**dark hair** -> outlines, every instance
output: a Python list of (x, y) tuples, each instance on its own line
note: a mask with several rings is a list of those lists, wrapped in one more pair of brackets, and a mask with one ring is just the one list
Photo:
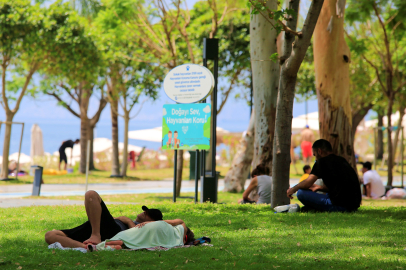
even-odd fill
[(307, 170), (311, 168), (309, 165), (305, 165), (303, 168), (304, 173), (306, 173), (306, 169)]
[(80, 139), (76, 139), (75, 142), (80, 142)]
[(372, 163), (367, 161), (368, 162), (364, 162), (363, 164), (363, 168), (365, 168), (369, 170), (371, 170), (372, 167)]
[(189, 242), (193, 242), (195, 241), (195, 237), (193, 231), (190, 230), (190, 228), (186, 227), (187, 229), (186, 233), (187, 239), (188, 244)]
[(330, 142), (324, 139), (320, 139), (316, 141), (313, 144), (312, 148), (316, 150), (319, 149), (320, 149), (325, 152), (331, 152), (333, 151)]
[(264, 175), (268, 175), (270, 174), (270, 170), (269, 168), (264, 166), (263, 164), (259, 164), (251, 173), (252, 176)]

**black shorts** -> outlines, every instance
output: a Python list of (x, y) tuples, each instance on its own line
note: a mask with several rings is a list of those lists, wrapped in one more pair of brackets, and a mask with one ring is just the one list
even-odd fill
[[(118, 224), (117, 224), (107, 208), (105, 204), (102, 199), (101, 204), (102, 209), (100, 227), (101, 241), (112, 238), (114, 236), (122, 230)], [(72, 229), (62, 230), (61, 231), (66, 234), (70, 238), (80, 242), (84, 242), (90, 238), (92, 232), (92, 228), (90, 222), (88, 221), (81, 225)]]
[(64, 150), (59, 150), (60, 157), (59, 161), (60, 159), (60, 162), (64, 161), (66, 165), (67, 163), (67, 158), (66, 154)]

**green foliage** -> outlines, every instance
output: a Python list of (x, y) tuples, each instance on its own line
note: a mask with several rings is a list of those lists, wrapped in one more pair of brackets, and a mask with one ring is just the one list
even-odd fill
[(297, 81), (295, 89), (295, 95), (296, 101), (301, 102), (307, 100), (316, 98), (317, 96), (315, 84), (315, 77), (314, 62), (313, 47), (312, 42), (306, 52), (305, 57), (300, 67), (299, 71), (297, 75)]
[(271, 55), (270, 58), (272, 61), (276, 63), (278, 61), (279, 57), (278, 53), (275, 53)]

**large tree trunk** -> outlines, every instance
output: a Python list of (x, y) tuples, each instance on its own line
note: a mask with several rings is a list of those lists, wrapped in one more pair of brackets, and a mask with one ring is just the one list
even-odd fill
[(119, 169), (119, 154), (118, 141), (119, 143), (118, 136), (118, 113), (117, 115), (118, 109), (118, 101), (116, 100), (112, 100), (114, 101), (110, 101), (111, 114), (112, 132), (112, 155), (111, 159), (112, 163), (111, 176), (116, 176), (120, 174)]
[[(336, 10), (336, 0), (325, 0), (318, 20), (314, 34), (314, 59), (319, 110), (320, 138), (328, 140), (332, 145), (334, 153), (343, 157), (356, 169), (356, 165), (353, 148), (352, 125), (352, 118), (350, 98), (349, 72), (350, 52), (344, 38), (344, 10)], [(340, 3), (344, 0), (338, 0)]]
[(384, 147), (383, 136), (383, 132), (382, 128), (384, 124), (383, 123), (383, 115), (379, 113), (378, 114), (378, 127), (379, 127), (377, 131), (377, 159), (383, 159)]
[[(3, 157), (1, 173), (1, 179), (7, 179), (8, 177), (8, 172), (9, 158), (8, 160), (10, 149), (10, 145), (11, 135), (12, 125), (7, 123), (6, 125), (5, 123), (5, 132), (3, 146)], [(6, 122), (12, 122), (13, 120), (14, 114), (6, 111)]]
[[(177, 157), (177, 166), (176, 171), (177, 169), (176, 188), (176, 197), (179, 197), (182, 183), (183, 162), (183, 158), (184, 150), (178, 150)], [(205, 169), (203, 168), (202, 168), (203, 170)]]
[(85, 116), (82, 115), (81, 118), (81, 124), (80, 143), (80, 150), (81, 152), (80, 157), (80, 161), (79, 172), (82, 173), (86, 173), (86, 167), (87, 147), (88, 136), (89, 124), (89, 119)]
[(240, 141), (230, 169), (227, 173), (224, 180), (224, 191), (231, 192), (242, 192), (247, 178), (252, 161), (253, 157), (254, 144), (255, 120), (255, 113), (252, 113), (248, 128), (244, 137)]
[[(292, 128), (293, 107), (295, 92), (295, 86), (300, 66), (303, 61), (307, 50), (310, 44), (312, 35), (320, 13), (324, 0), (313, 0), (311, 4), (302, 29), (300, 37), (295, 38), (293, 34), (289, 32), (284, 32), (284, 38), (283, 53), (280, 59), (281, 67), (277, 105), (275, 128), (275, 133), (273, 145), (273, 154), (272, 175), (273, 179), (272, 183), (271, 206), (273, 208), (279, 205), (287, 204), (291, 201), (287, 196), (286, 192), (289, 187), (289, 178), (291, 158), (290, 155)], [(291, 16), (287, 21), (287, 27), (296, 32), (297, 18)], [(299, 0), (290, 0), (288, 9), (292, 9), (297, 15), (299, 8)]]
[[(262, 164), (271, 169), (272, 167), (272, 151), (274, 135), (276, 106), (278, 90), (279, 76), (279, 64), (269, 60), (271, 55), (277, 52), (277, 32), (261, 14), (256, 15), (251, 15), (250, 28), (250, 44), (253, 82), (255, 121), (255, 131), (253, 167)], [(278, 4), (276, 0), (268, 0), (265, 5), (272, 10), (277, 10)]]
[(124, 117), (124, 125), (125, 123), (124, 130), (124, 146), (122, 156), (123, 160), (122, 161), (122, 170), (121, 174), (124, 178), (125, 177), (127, 176), (127, 170), (128, 152), (128, 140), (129, 124), (130, 118), (129, 116), (129, 112), (125, 112)]
[[(399, 111), (399, 119), (397, 125), (398, 128), (397, 129), (395, 133), (395, 136), (393, 146), (393, 159), (396, 160), (397, 147), (398, 147), (399, 142), (399, 138), (401, 130), (402, 125), (402, 121), (405, 114), (405, 108), (400, 108)], [(402, 141), (401, 143), (403, 143)], [(400, 160), (399, 161), (400, 163)]]

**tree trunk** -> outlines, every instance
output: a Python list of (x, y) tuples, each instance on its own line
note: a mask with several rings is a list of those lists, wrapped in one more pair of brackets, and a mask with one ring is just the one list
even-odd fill
[[(400, 108), (399, 111), (399, 119), (397, 125), (398, 128), (397, 129), (395, 135), (393, 146), (393, 160), (396, 160), (396, 155), (397, 149), (399, 142), (399, 138), (401, 130), (402, 125), (402, 121), (405, 114), (405, 108)], [(403, 143), (402, 141), (401, 143)]]
[(352, 135), (353, 139), (355, 138), (355, 134), (358, 126), (364, 118), (369, 111), (373, 106), (372, 104), (369, 105), (355, 112), (353, 110), (352, 115)]
[(130, 118), (129, 116), (129, 112), (125, 112), (124, 117), (124, 125), (125, 123), (124, 130), (124, 146), (122, 156), (123, 160), (122, 161), (122, 170), (121, 174), (124, 178), (125, 177), (127, 176), (127, 170), (128, 152), (128, 141), (129, 123)]
[(227, 173), (224, 180), (224, 191), (231, 192), (242, 192), (248, 175), (253, 158), (254, 143), (255, 121), (254, 113), (252, 113), (248, 128), (244, 137), (240, 141), (230, 169)]
[(344, 22), (343, 14), (336, 10), (336, 0), (325, 0), (314, 33), (314, 59), (316, 79), (316, 85), (319, 109), (320, 138), (328, 140), (332, 145), (334, 153), (345, 158), (357, 172), (353, 148), (352, 125), (352, 118), (350, 98), (349, 72), (350, 52), (344, 38), (344, 30), (343, 26)]
[(112, 158), (111, 156), (112, 162), (112, 166), (111, 175), (112, 175), (116, 176), (120, 174), (119, 169), (119, 162), (118, 133), (118, 113), (117, 115), (118, 107), (118, 101), (116, 100), (112, 100), (114, 101), (110, 101), (111, 114), (112, 132)]
[(387, 134), (388, 139), (387, 137), (388, 159), (388, 175), (387, 186), (392, 186), (393, 178), (393, 154), (392, 133), (392, 121), (391, 119), (393, 107), (393, 95), (392, 95), (390, 96), (389, 97), (388, 103), (387, 118), (388, 123)]
[(384, 147), (383, 136), (383, 132), (382, 128), (384, 124), (383, 123), (383, 115), (379, 113), (378, 114), (378, 126), (379, 128), (377, 132), (377, 159), (383, 159)]
[[(5, 132), (3, 146), (3, 157), (1, 175), (1, 179), (7, 179), (8, 177), (8, 171), (9, 159), (8, 159), (10, 152), (10, 145), (11, 135), (12, 125), (10, 124), (5, 124)], [(11, 112), (7, 112), (6, 110), (6, 122), (12, 122), (15, 115)]]
[(80, 150), (81, 152), (80, 157), (80, 161), (79, 172), (82, 173), (86, 173), (86, 167), (87, 147), (87, 142), (89, 138), (88, 136), (89, 124), (89, 119), (85, 116), (82, 115), (81, 120), (81, 124), (80, 143)]
[(90, 145), (89, 162), (89, 171), (94, 170), (95, 170), (94, 161), (94, 153), (93, 149), (94, 135), (94, 130), (95, 126), (91, 125), (89, 125), (88, 136), (88, 140), (90, 140)]
[[(260, 163), (272, 169), (272, 152), (275, 124), (276, 104), (277, 100), (279, 77), (279, 64), (269, 60), (271, 55), (277, 52), (277, 34), (276, 30), (272, 28), (270, 24), (260, 13), (256, 15), (251, 15), (250, 28), (250, 44), (253, 82), (255, 121), (255, 131), (253, 167), (255, 167)], [(277, 10), (277, 0), (268, 0), (265, 5), (272, 10)]]
[[(183, 156), (184, 150), (178, 150), (177, 157), (177, 166), (176, 171), (177, 169), (176, 187), (176, 197), (179, 197), (182, 183), (183, 162)], [(203, 170), (205, 169), (203, 168), (202, 168)]]

